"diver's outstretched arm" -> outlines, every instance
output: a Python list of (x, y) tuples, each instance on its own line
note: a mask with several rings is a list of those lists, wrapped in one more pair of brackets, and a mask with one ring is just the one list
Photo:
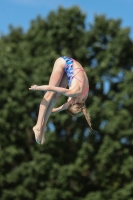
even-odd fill
[(68, 96), (71, 97), (76, 97), (80, 95), (81, 93), (80, 88), (79, 90), (71, 89), (67, 89), (62, 87), (58, 87), (50, 85), (44, 85), (40, 86), (36, 85), (34, 85), (30, 87), (29, 90), (32, 90), (36, 91), (34, 90), (44, 91), (48, 91), (55, 92), (61, 94), (62, 94), (68, 97)]

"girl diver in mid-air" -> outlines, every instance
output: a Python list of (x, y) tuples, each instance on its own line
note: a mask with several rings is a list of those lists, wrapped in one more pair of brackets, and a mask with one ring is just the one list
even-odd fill
[[(36, 90), (47, 91), (44, 96), (41, 102), (38, 117), (37, 123), (36, 124), (33, 128), (35, 135), (36, 142), (39, 144), (43, 144), (45, 140), (44, 133), (44, 129), (51, 113), (56, 113), (65, 110), (71, 115), (74, 116), (78, 116), (82, 114), (83, 113), (91, 129), (92, 129), (91, 126), (90, 117), (85, 106), (85, 100), (87, 99), (89, 90), (89, 84), (87, 76), (83, 68), (80, 63), (73, 59), (66, 56), (63, 56), (58, 58), (55, 62), (51, 76), (49, 81), (49, 85), (41, 85), (43, 86), (34, 85), (29, 88), (29, 90)], [(66, 103), (57, 108), (53, 108), (61, 95), (62, 94), (68, 97), (68, 99)], [(66, 89), (66, 88), (68, 84), (69, 89)]]

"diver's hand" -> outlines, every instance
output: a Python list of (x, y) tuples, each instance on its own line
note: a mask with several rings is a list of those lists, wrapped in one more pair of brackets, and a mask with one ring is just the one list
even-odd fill
[(30, 90), (34, 90), (35, 92), (37, 85), (33, 85), (28, 89)]

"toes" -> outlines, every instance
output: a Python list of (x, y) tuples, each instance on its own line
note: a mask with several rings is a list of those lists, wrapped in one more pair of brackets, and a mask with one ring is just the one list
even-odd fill
[(41, 144), (41, 139), (40, 136), (41, 138), (40, 132), (41, 134), (41, 131), (38, 127), (34, 126), (33, 129), (35, 135), (35, 139), (38, 144)]

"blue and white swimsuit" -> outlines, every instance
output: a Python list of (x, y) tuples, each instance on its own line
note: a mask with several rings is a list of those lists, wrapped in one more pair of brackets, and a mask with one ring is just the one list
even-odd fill
[(73, 62), (73, 59), (66, 56), (61, 56), (66, 62), (66, 64), (64, 68), (64, 70), (67, 75), (68, 79), (68, 87), (70, 87), (70, 85), (74, 76)]
[(73, 61), (75, 60), (66, 56), (61, 56), (66, 62), (66, 64), (64, 68), (65, 73), (67, 74), (68, 80), (68, 87), (70, 87), (71, 83), (73, 78), (76, 78), (83, 86), (83, 91), (81, 95), (78, 96), (81, 97), (82, 95), (86, 96), (86, 92), (87, 94), (89, 90), (89, 86), (87, 87), (85, 87), (83, 82), (76, 77), (76, 76), (80, 71), (85, 72), (83, 68), (79, 67), (81, 68), (76, 68), (75, 70), (79, 69), (78, 70), (78, 71), (74, 76)]

